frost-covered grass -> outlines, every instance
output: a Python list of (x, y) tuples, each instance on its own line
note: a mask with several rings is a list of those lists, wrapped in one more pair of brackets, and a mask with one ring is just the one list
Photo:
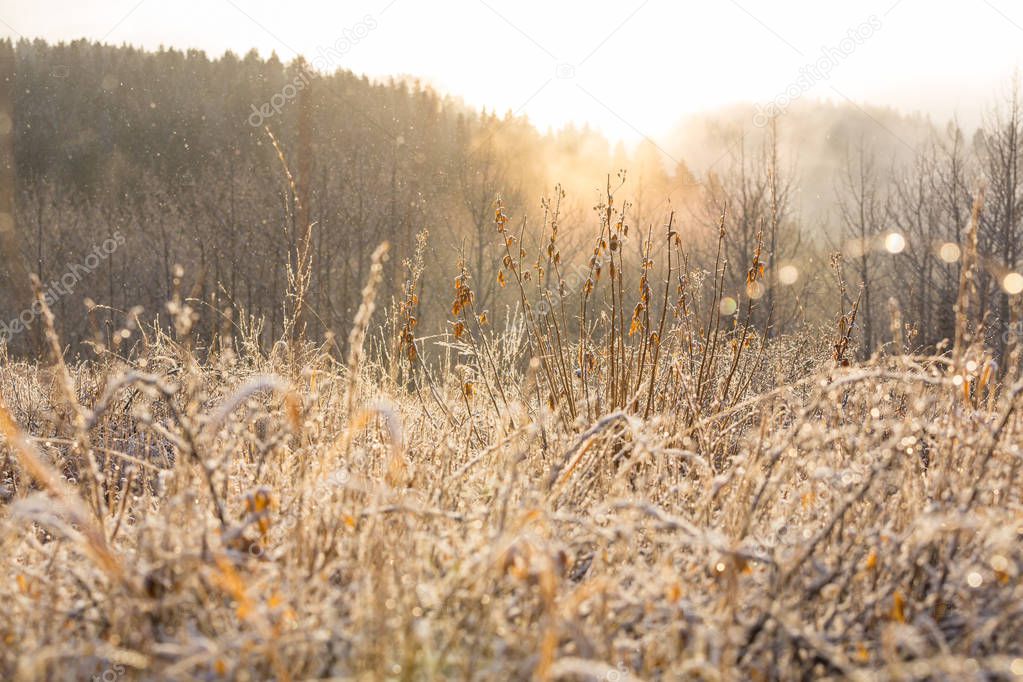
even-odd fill
[[(724, 296), (713, 273), (696, 292), (680, 243), (667, 233), (668, 263), (635, 265), (630, 283), (615, 240), (624, 237), (609, 200), (594, 251), (602, 259), (571, 304), (560, 306), (556, 274), (525, 263), (499, 209), (496, 223), (507, 248), (503, 281), (523, 297), (519, 313), (498, 333), (475, 307), (470, 273), (456, 279), (449, 343), (417, 340), (415, 313), (420, 262), (411, 262), (405, 300), (387, 315), (374, 314), (374, 279), (364, 293), (345, 362), (293, 338), (267, 354), (229, 333), (201, 356), (189, 349), (188, 305), (173, 301), (177, 335), (140, 328), (133, 352), (104, 348), (86, 365), (2, 363), (0, 530), (0, 679), (581, 679), (1002, 679), (1023, 673), (1023, 637), (1019, 385), (997, 371), (980, 347), (959, 346), (950, 357), (880, 356), (859, 365), (846, 359), (855, 308), (836, 327), (766, 341), (748, 320), (753, 300), (737, 302), (735, 317), (718, 316)], [(549, 264), (557, 265), (557, 241), (547, 230)], [(750, 269), (750, 294), (764, 275), (755, 260)], [(392, 339), (362, 352), (368, 338)]]

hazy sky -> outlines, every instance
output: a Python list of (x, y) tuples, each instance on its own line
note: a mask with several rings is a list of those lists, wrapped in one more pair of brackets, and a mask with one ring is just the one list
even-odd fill
[(299, 52), (332, 68), (339, 66), (375, 76), (394, 74), (414, 75), (444, 91), (463, 96), (470, 104), (527, 114), (539, 127), (558, 126), (570, 120), (587, 121), (626, 141), (663, 136), (682, 115), (744, 101), (785, 103), (779, 96), (868, 102), (928, 111), (943, 119), (955, 112), (970, 122), (1006, 88), (1013, 69), (1023, 61), (1023, 3), (1017, 0), (866, 0), (851, 2), (796, 0), (563, 2), (531, 0), (455, 0), (431, 3), (414, 0), (329, 1), (309, 0), (0, 0), (0, 35), (66, 40), (80, 37), (155, 48), (161, 45), (201, 48), (217, 56), (228, 48), (242, 54), (254, 46), (266, 55), (273, 49), (286, 61)]

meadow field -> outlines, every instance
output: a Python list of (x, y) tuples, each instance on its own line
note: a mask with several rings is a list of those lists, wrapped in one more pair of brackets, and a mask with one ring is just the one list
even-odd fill
[(1023, 79), (1023, 2), (930, 0), (664, 2), (325, 0), (0, 0), (0, 681), (265, 680), (627, 682), (820, 680), (998, 682), (1023, 679)]
[[(209, 347), (194, 348), (192, 305), (177, 292), (168, 305), (171, 329), (137, 323), (111, 334), (88, 361), (67, 361), (41, 290), (37, 290), (48, 360), (5, 359), (0, 368), (2, 448), (0, 514), (0, 676), (4, 679), (537, 679), (542, 680), (1009, 679), (1023, 675), (1023, 644), (1020, 380), (985, 351), (971, 314), (976, 253), (965, 249), (954, 342), (942, 353), (923, 357), (900, 347), (900, 307), (891, 302), (893, 342), (863, 361), (853, 359), (858, 298), (830, 324), (772, 338), (751, 322), (764, 274), (758, 250), (748, 269), (746, 295), (734, 301), (722, 291), (723, 258), (701, 275), (690, 270), (684, 242), (671, 223), (639, 239), (639, 261), (622, 258), (626, 228), (610, 193), (591, 232), (592, 254), (578, 298), (564, 298), (556, 213), (543, 224), (537, 252), (528, 251), (501, 204), (495, 206), (492, 234), (503, 250), (500, 279), (521, 301), (500, 324), (477, 310), (474, 278), (464, 266), (450, 274), (451, 333), (419, 339), (415, 314), (424, 268), (425, 233), (404, 268), (403, 296), (387, 306), (377, 296), (388, 247), (376, 249), (341, 359), (334, 340), (310, 343), (301, 328), (311, 254), (291, 274), (286, 331), (268, 351), (251, 339), (252, 330), (229, 320)], [(728, 240), (728, 216), (722, 217), (718, 243)]]

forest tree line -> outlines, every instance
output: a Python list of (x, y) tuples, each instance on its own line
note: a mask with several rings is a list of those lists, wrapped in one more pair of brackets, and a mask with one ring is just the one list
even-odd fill
[[(1021, 264), (1023, 107), (1018, 89), (994, 101), (981, 129), (923, 123), (910, 151), (852, 110), (840, 126), (808, 133), (826, 135), (837, 159), (824, 211), (809, 213), (799, 193), (805, 182), (796, 133), (785, 117), (733, 131), (713, 167), (694, 169), (650, 140), (629, 151), (583, 126), (540, 132), (525, 117), (474, 110), (458, 100), (404, 79), (378, 83), (344, 70), (315, 75), (304, 62), (229, 53), (214, 59), (199, 51), (146, 51), (80, 41), (64, 44), (0, 42), (0, 166), (0, 247), (4, 250), (0, 320), (9, 328), (32, 304), (26, 276), (34, 273), (49, 291), (60, 334), (73, 350), (119, 327), (136, 306), (167, 324), (166, 304), (177, 294), (194, 302), (196, 339), (209, 344), (229, 315), (267, 347), (282, 335), (289, 269), (295, 269), (308, 222), (313, 257), (304, 324), (309, 339), (343, 338), (357, 307), (373, 250), (385, 239), (392, 246), (381, 295), (386, 304), (401, 298), (407, 263), (421, 244), (426, 265), (417, 301), (421, 334), (446, 330), (454, 277), (463, 265), (473, 278), (477, 307), (497, 323), (516, 300), (500, 285), (502, 243), (494, 230), (496, 200), (517, 230), (537, 244), (551, 196), (559, 200), (559, 226), (566, 267), (586, 264), (591, 248), (594, 204), (613, 186), (626, 202), (635, 239), (624, 247), (638, 262), (643, 234), (663, 232), (671, 214), (690, 256), (689, 270), (707, 275), (720, 240), (726, 262), (725, 290), (742, 293), (755, 254), (767, 268), (755, 312), (766, 333), (779, 336), (809, 325), (828, 325), (858, 299), (857, 342), (863, 356), (893, 340), (889, 299), (897, 298), (906, 345), (933, 351), (952, 336), (965, 232), (978, 191), (985, 194), (978, 229), (980, 310), (990, 345), (1001, 351), (1018, 327), (1016, 273)], [(30, 314), (28, 332), (4, 335), (12, 352), (33, 352), (40, 341), (37, 320)]]

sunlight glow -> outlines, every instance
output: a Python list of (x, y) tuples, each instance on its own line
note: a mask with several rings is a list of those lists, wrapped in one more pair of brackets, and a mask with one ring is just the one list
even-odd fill
[(1002, 285), (1005, 292), (1011, 295), (1016, 295), (1023, 292), (1023, 274), (1012, 272), (1003, 277)]
[(957, 262), (961, 255), (961, 251), (958, 245), (951, 242), (946, 242), (940, 246), (938, 254), (942, 261), (949, 264)]
[[(926, 107), (941, 118), (956, 114), (965, 123), (979, 121), (986, 95), (1010, 74), (1012, 64), (1023, 62), (1023, 42), (1014, 23), (984, 4), (969, 12), (954, 0), (935, 0), (924, 4), (881, 0), (829, 5), (827, 13), (810, 0), (733, 3), (649, 3), (636, 0), (597, 9), (581, 0), (553, 3), (536, 0), (475, 0), (440, 6), (403, 0), (296, 0), (292, 2), (184, 0), (168, 3), (131, 0), (38, 0), (10, 3), (0, 10), (0, 36), (70, 40), (85, 38), (154, 49), (164, 46), (201, 49), (216, 58), (229, 49), (241, 57), (254, 48), (265, 56), (274, 51), (286, 63), (301, 54), (320, 69), (347, 69), (379, 79), (405, 75), (487, 110), (523, 114), (542, 129), (586, 122), (613, 138), (635, 143), (647, 136), (670, 153), (671, 135), (681, 116), (737, 105), (787, 109), (803, 101), (870, 102), (912, 111)], [(948, 50), (949, 35), (957, 36), (957, 48)]]
[(779, 282), (784, 285), (793, 285), (799, 278), (799, 271), (797, 267), (793, 265), (784, 265), (779, 269), (778, 276)]
[(905, 238), (900, 234), (896, 232), (891, 232), (885, 237), (884, 244), (885, 250), (892, 254), (899, 254), (905, 249), (906, 245)]

